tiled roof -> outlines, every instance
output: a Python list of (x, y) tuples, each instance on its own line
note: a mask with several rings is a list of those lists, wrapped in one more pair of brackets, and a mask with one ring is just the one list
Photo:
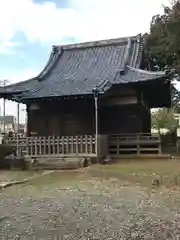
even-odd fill
[(148, 80), (156, 78), (162, 77), (164, 73), (155, 73), (139, 70), (142, 58), (143, 45), (142, 40), (140, 35), (137, 36), (117, 39), (107, 40), (85, 43), (60, 46), (54, 46), (48, 62), (43, 71), (35, 78), (26, 81), (11, 85), (6, 87), (7, 92), (10, 91), (27, 91), (23, 94), (23, 98), (29, 98), (50, 97), (57, 96), (80, 95), (92, 93), (93, 87), (98, 87), (101, 92), (105, 91), (114, 84)]

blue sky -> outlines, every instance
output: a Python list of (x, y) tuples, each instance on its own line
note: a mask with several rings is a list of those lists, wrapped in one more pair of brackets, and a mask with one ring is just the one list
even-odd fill
[[(152, 15), (162, 12), (162, 4), (169, 4), (169, 0), (151, 0), (153, 1), (135, 0), (61, 0), (0, 0), (0, 79), (8, 79), (9, 83), (21, 81), (36, 76), (42, 69), (46, 63), (50, 53), (52, 45), (103, 39), (113, 38), (134, 35), (148, 31)], [(16, 105), (9, 101), (6, 105), (6, 110), (7, 114), (12, 114), (16, 115)], [(25, 114), (22, 110), (25, 106), (21, 106), (21, 122), (25, 119)], [(0, 103), (2, 108), (2, 100)]]

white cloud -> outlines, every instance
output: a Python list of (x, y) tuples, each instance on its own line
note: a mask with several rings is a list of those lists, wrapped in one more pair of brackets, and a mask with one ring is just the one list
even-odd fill
[(6, 43), (1, 43), (0, 46), (0, 54), (9, 55), (15, 54), (17, 52), (13, 49), (11, 49), (13, 48), (9, 46), (9, 44), (11, 42), (4, 42)]
[(150, 1), (138, 0), (128, 0), (124, 1), (120, 0), (110, 0), (112, 1), (104, 0), (77, 0), (71, 0), (72, 7), (77, 10), (80, 14), (82, 19), (84, 19), (83, 24), (80, 25), (84, 29), (83, 34), (86, 39), (119, 37), (131, 35), (135, 35), (139, 33), (148, 31), (149, 29), (151, 18), (156, 14), (162, 11), (162, 3), (169, 3), (169, 1), (163, 0)]
[(61, 41), (64, 37), (73, 36), (82, 41), (104, 38), (117, 37), (136, 34), (142, 32), (148, 31), (150, 21), (152, 16), (160, 11), (162, 3), (168, 3), (168, 0), (145, 1), (143, 0), (128, 0), (124, 1), (120, 0), (69, 0), (69, 8), (63, 9), (57, 7), (55, 3), (49, 1), (38, 3), (33, 2), (33, 0), (0, 0), (0, 47), (7, 49), (7, 44), (11, 42), (12, 38), (18, 31), (22, 31), (30, 42), (39, 41), (43, 43)]
[(1, 45), (5, 45), (10, 42), (13, 37), (18, 31), (22, 31), (30, 42), (39, 41), (43, 42), (47, 42), (55, 40), (61, 40), (64, 36), (68, 36), (70, 34), (75, 35), (75, 30), (73, 24), (72, 25), (74, 18), (77, 23), (78, 17), (76, 12), (72, 9), (62, 9), (58, 8), (53, 2), (36, 3), (31, 0), (0, 0), (0, 35)]

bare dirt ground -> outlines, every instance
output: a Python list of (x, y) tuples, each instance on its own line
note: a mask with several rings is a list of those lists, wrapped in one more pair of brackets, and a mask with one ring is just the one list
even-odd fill
[(45, 176), (40, 179), (32, 181), (28, 184), (11, 187), (5, 190), (0, 193), (0, 239), (70, 239), (74, 240), (78, 239), (129, 239), (180, 239), (180, 190), (176, 189), (162, 187), (153, 192), (145, 187), (114, 179), (95, 178), (85, 173), (78, 172), (68, 173), (57, 172), (48, 176)]

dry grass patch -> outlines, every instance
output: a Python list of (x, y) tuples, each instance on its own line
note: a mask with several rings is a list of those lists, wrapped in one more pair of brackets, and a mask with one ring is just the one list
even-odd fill
[(32, 179), (30, 179), (27, 183), (18, 185), (15, 185), (4, 190), (4, 194), (15, 196), (18, 198), (19, 197), (23, 195), (25, 199), (31, 198), (34, 199), (39, 199), (40, 195), (42, 198), (42, 193), (46, 195), (46, 192), (50, 190), (54, 191), (54, 195), (56, 193), (57, 189), (62, 190), (62, 191), (69, 188), (70, 186), (76, 188), (79, 183), (88, 180), (89, 176), (86, 173), (78, 171), (58, 171), (58, 170), (51, 173)]
[(8, 171), (2, 170), (0, 172), (0, 182), (7, 182), (16, 181), (20, 181), (24, 179), (28, 179), (27, 178), (36, 176), (40, 175), (45, 171), (26, 171), (10, 170)]
[(124, 160), (114, 164), (102, 165), (97, 165), (92, 167), (92, 173), (96, 175), (96, 174), (100, 174), (104, 176), (112, 176), (120, 178), (124, 180), (128, 180), (132, 182), (136, 182), (141, 183), (147, 185), (151, 185), (153, 180), (155, 179), (159, 179), (160, 183), (167, 186), (178, 185), (180, 186), (180, 161), (176, 160), (133, 160), (135, 161), (129, 160)]
[(111, 171), (109, 170), (127, 173), (141, 173), (154, 174), (152, 173), (159, 174), (180, 174), (180, 161), (178, 160), (128, 160), (122, 160), (117, 163), (105, 165), (98, 165), (98, 168), (101, 169)]

